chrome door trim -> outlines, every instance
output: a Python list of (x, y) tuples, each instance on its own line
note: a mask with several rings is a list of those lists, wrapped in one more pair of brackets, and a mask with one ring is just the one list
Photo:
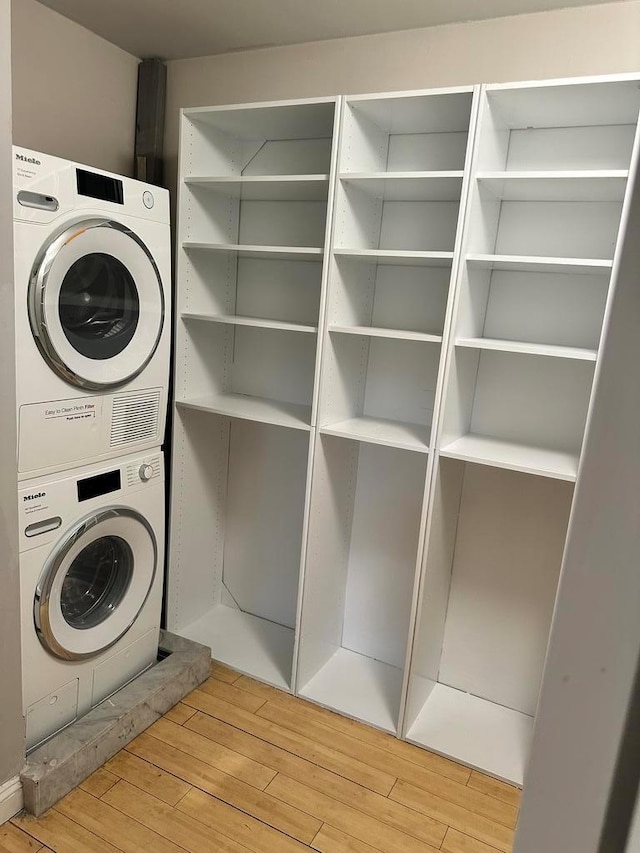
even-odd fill
[[(35, 629), (39, 640), (46, 650), (63, 660), (75, 661), (97, 656), (120, 640), (134, 624), (146, 604), (154, 584), (157, 571), (158, 555), (158, 545), (154, 531), (147, 519), (135, 510), (126, 507), (114, 506), (89, 515), (78, 522), (57, 546), (44, 565), (35, 590), (33, 609)], [(150, 584), (144, 599), (134, 617), (118, 636), (99, 650), (85, 653), (70, 652), (56, 640), (51, 624), (49, 612), (51, 591), (55, 579), (62, 563), (70, 550), (89, 530), (106, 521), (123, 516), (131, 518), (142, 524), (149, 534), (153, 545), (154, 563)]]
[[(142, 372), (153, 356), (158, 346), (164, 325), (165, 313), (165, 302), (162, 281), (157, 265), (147, 246), (131, 229), (113, 220), (94, 218), (81, 221), (59, 233), (54, 240), (47, 243), (34, 262), (28, 287), (28, 315), (33, 336), (40, 353), (58, 375), (69, 384), (87, 390), (97, 391), (121, 386), (132, 380)], [(157, 279), (161, 305), (159, 329), (155, 342), (147, 358), (138, 368), (126, 377), (115, 382), (93, 382), (82, 377), (69, 368), (59, 356), (49, 334), (44, 313), (44, 302), (47, 283), (53, 264), (61, 249), (71, 241), (86, 231), (93, 228), (108, 228), (119, 231), (129, 237), (142, 249), (150, 263)]]

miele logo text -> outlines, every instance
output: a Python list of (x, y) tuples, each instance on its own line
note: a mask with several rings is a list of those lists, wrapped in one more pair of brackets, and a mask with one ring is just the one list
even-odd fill
[(38, 492), (40, 493), (29, 494), (23, 496), (23, 501), (28, 502), (36, 500), (47, 496), (45, 492)]
[(20, 161), (39, 166), (42, 165), (40, 160), (36, 159), (38, 158), (28, 157), (20, 153), (16, 153), (16, 159)]

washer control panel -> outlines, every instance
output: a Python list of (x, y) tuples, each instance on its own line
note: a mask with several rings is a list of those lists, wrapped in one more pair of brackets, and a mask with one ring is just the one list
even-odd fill
[(149, 456), (151, 457), (136, 460), (136, 461), (126, 466), (126, 478), (127, 484), (130, 488), (143, 483), (147, 483), (157, 478), (161, 475), (161, 461), (159, 456)]

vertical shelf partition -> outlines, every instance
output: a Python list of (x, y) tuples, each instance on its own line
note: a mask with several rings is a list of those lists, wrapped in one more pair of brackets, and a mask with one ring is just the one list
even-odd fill
[(324, 249), (332, 212), (339, 99), (331, 99), (184, 110), (182, 114), (178, 257), (178, 288), (171, 542), (167, 618), (169, 628), (212, 647), (212, 656), (248, 674), (288, 691), (294, 687), (301, 557), (305, 546), (319, 368), (319, 346), (325, 299)]
[(297, 689), (301, 696), (396, 734), (403, 706), (407, 641), (413, 617), (416, 569), (421, 557), (430, 466), (431, 427), (442, 387), (442, 346), (452, 309), (451, 279), (457, 263), (476, 105), (473, 88), (344, 99), (327, 302), (319, 412), (303, 599)]
[(588, 409), (631, 160), (638, 153), (637, 124), (640, 101), (639, 78), (629, 77), (483, 87), (451, 334), (448, 345), (444, 402), (436, 429), (437, 448), (404, 731), (408, 740), (520, 785), (523, 780)]

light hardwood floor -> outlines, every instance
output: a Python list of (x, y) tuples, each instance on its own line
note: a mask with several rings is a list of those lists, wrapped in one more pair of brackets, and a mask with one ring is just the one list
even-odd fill
[(282, 693), (214, 663), (210, 679), (39, 819), (20, 815), (0, 829), (0, 853), (193, 853), (292, 853), (312, 850), (321, 853), (456, 853), (510, 853), (521, 793), (516, 789), (358, 723)]

